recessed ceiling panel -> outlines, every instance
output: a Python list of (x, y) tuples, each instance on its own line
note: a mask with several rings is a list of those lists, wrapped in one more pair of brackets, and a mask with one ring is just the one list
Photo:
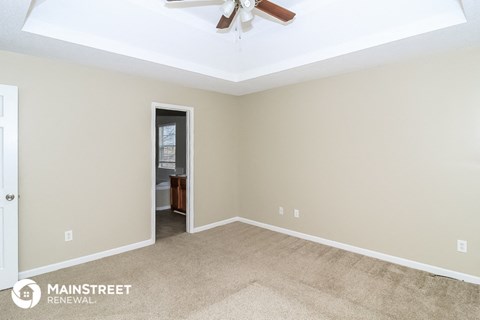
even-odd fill
[(285, 24), (257, 10), (253, 21), (247, 25), (234, 21), (230, 30), (218, 32), (215, 27), (221, 15), (220, 7), (224, 0), (211, 0), (166, 4), (164, 0), (45, 0), (36, 2), (32, 7), (23, 29), (28, 32), (185, 70), (234, 82), (244, 81), (327, 59), (466, 22), (460, 2), (455, 0), (271, 0), (297, 13), (294, 21)]

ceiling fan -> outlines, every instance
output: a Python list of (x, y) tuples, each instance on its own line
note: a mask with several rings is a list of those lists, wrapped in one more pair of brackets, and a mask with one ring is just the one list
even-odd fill
[[(256, 8), (284, 22), (292, 21), (296, 14), (278, 5), (267, 0), (224, 0), (225, 2), (222, 6), (222, 10), (223, 14), (220, 19), (216, 27), (218, 29), (225, 29), (229, 28), (237, 13), (240, 13), (240, 18), (242, 22), (247, 22), (253, 19), (252, 9)], [(168, 2), (175, 2), (190, 1), (192, 0), (165, 0)]]

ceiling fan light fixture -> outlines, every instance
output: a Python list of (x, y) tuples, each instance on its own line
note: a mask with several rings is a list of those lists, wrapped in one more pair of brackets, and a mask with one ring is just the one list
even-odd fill
[(255, 0), (240, 0), (240, 3), (242, 7), (245, 11), (252, 11), (255, 6)]
[(252, 20), (253, 18), (253, 14), (248, 10), (242, 9), (240, 13), (240, 17), (242, 22), (244, 22), (244, 23)]
[(236, 5), (235, 1), (231, 0), (226, 0), (224, 4), (223, 4), (221, 8), (223, 15), (227, 18), (229, 18), (233, 12), (236, 6)]
[[(229, 29), (234, 21), (241, 23), (249, 22), (254, 18), (253, 9), (256, 8), (265, 13), (283, 22), (288, 22), (294, 19), (295, 13), (285, 8), (267, 0), (222, 0), (224, 1), (220, 8), (222, 15), (216, 26), (217, 30), (224, 30)], [(163, 0), (169, 3), (172, 2), (195, 1), (201, 1), (199, 0)], [(235, 19), (238, 12), (239, 18)]]

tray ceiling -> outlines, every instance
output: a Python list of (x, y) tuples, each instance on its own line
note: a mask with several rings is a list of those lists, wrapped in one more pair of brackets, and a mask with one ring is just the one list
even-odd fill
[[(468, 20), (461, 2), (454, 0), (275, 0), (272, 1), (297, 13), (296, 17), (290, 24), (284, 24), (257, 10), (251, 24), (234, 23), (229, 31), (216, 31), (215, 26), (219, 19), (222, 0), (188, 2), (167, 4), (164, 0), (42, 0), (29, 3), (21, 28), (23, 39), (13, 40), (14, 46), (5, 49), (14, 51), (20, 41), (28, 48), (28, 38), (39, 36), (129, 58), (128, 61), (138, 61), (128, 68), (135, 73), (141, 73), (145, 65), (154, 66), (146, 75), (155, 76), (154, 70), (169, 70), (166, 74), (177, 73), (170, 78), (177, 83), (185, 76), (193, 76), (184, 85), (203, 87), (194, 83), (220, 83), (219, 89), (209, 89), (234, 94), (242, 94), (300, 81), (316, 76), (323, 76), (347, 71), (353, 68), (335, 67), (335, 63), (354, 53), (363, 52), (373, 48), (441, 30), (467, 25)], [(368, 58), (365, 65), (376, 64), (375, 56)], [(472, 12), (478, 9), (478, 4), (470, 4)], [(19, 4), (10, 4), (14, 8), (21, 12)], [(380, 50), (379, 62), (385, 53)], [(72, 60), (82, 59), (76, 56)], [(144, 66), (136, 68), (135, 64)]]

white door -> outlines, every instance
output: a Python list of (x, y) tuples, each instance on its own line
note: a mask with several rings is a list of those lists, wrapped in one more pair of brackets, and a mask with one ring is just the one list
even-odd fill
[(0, 85), (0, 290), (12, 287), (18, 279), (18, 88), (12, 86)]

